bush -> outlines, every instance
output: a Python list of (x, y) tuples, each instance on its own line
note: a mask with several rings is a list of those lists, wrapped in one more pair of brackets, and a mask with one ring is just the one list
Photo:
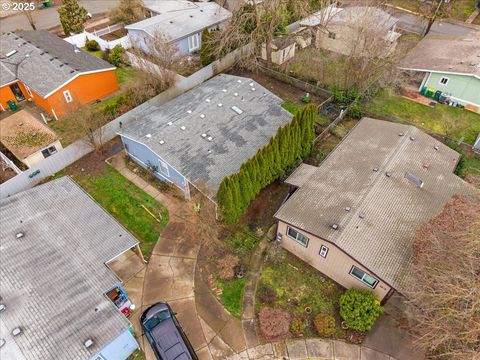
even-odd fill
[(322, 314), (318, 314), (315, 318), (314, 322), (315, 328), (318, 334), (323, 337), (330, 337), (334, 335), (336, 331), (335, 319), (330, 315)]
[(345, 321), (345, 325), (350, 329), (361, 331), (369, 331), (373, 326), (379, 315), (383, 313), (384, 309), (380, 304), (375, 295), (372, 291), (355, 289), (351, 288), (341, 295), (339, 303), (340, 307), (340, 315)]
[(262, 283), (261, 283), (257, 291), (258, 291), (258, 296), (261, 302), (265, 304), (270, 304), (276, 301), (276, 293), (274, 289), (270, 286), (266, 284)]
[(363, 117), (363, 110), (361, 106), (361, 105), (358, 104), (358, 102), (353, 102), (348, 109), (348, 113), (351, 117), (355, 119), (359, 119)]
[(109, 62), (115, 66), (119, 67), (122, 62), (123, 64), (123, 59), (125, 51), (125, 50), (121, 45), (117, 45), (110, 51), (109, 56)]
[(293, 335), (297, 336), (302, 334), (303, 332), (303, 323), (302, 319), (295, 317), (292, 321), (290, 325), (290, 331), (292, 334)]
[(457, 165), (454, 171), (455, 174), (463, 178), (465, 175), (466, 169), (466, 158), (465, 154), (463, 150), (459, 144), (453, 141), (446, 141), (445, 144), (452, 149), (458, 152), (460, 155)]
[(100, 48), (98, 42), (95, 40), (88, 40), (87, 42), (86, 40), (85, 46), (88, 51), (98, 51)]
[(311, 98), (309, 94), (307, 92), (307, 94), (302, 96), (300, 99), (303, 103), (307, 103), (307, 104), (311, 102)]
[(239, 260), (236, 256), (228, 254), (217, 261), (218, 277), (222, 280), (229, 280), (234, 278), (235, 274), (235, 267), (239, 264)]
[(260, 310), (259, 315), (259, 322), (260, 332), (268, 339), (287, 335), (289, 331), (291, 319), (291, 315), (287, 312), (280, 309), (274, 309), (265, 307)]

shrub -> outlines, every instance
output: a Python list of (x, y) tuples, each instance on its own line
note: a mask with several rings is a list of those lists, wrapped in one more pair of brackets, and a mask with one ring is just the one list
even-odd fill
[(261, 283), (257, 291), (258, 291), (258, 295), (261, 302), (266, 304), (270, 304), (276, 301), (276, 293), (274, 289), (270, 286), (264, 283)]
[(463, 178), (465, 175), (466, 162), (466, 158), (465, 154), (463, 150), (459, 144), (453, 141), (446, 141), (445, 144), (452, 149), (458, 152), (460, 155), (457, 165), (454, 171), (455, 174)]
[(260, 310), (259, 315), (259, 322), (260, 332), (268, 339), (287, 335), (289, 331), (291, 319), (291, 315), (287, 312), (280, 309), (274, 309), (265, 307)]
[(353, 118), (355, 119), (359, 119), (363, 117), (363, 110), (360, 104), (357, 103), (359, 102), (355, 102), (351, 104), (348, 110), (349, 115)]
[(380, 303), (376, 298), (374, 293), (370, 291), (351, 288), (341, 295), (339, 303), (340, 307), (340, 315), (345, 321), (345, 325), (350, 329), (361, 331), (369, 331), (373, 326), (379, 315), (381, 315), (384, 310)]
[(202, 43), (199, 54), (200, 54), (200, 59), (203, 66), (206, 66), (216, 60), (214, 55), (213, 52), (214, 50), (212, 44), (211, 45), (212, 38), (215, 34), (212, 32), (216, 30), (209, 31), (208, 28), (205, 28), (202, 33)]
[(235, 274), (235, 267), (239, 264), (239, 260), (236, 256), (228, 254), (218, 260), (217, 265), (218, 273), (218, 277), (222, 280), (229, 280), (234, 278)]
[(303, 103), (307, 103), (307, 104), (311, 102), (311, 98), (309, 94), (307, 92), (307, 94), (302, 96), (300, 99)]
[(122, 62), (123, 64), (123, 59), (125, 51), (125, 50), (121, 45), (117, 45), (110, 51), (109, 56), (109, 62), (115, 66), (117, 66), (118, 67)]
[(86, 40), (85, 46), (88, 51), (98, 51), (100, 48), (98, 42), (95, 40), (88, 40), (87, 42)]
[(330, 337), (334, 335), (336, 331), (335, 319), (330, 315), (324, 314), (318, 314), (315, 318), (314, 322), (315, 328), (318, 334), (323, 337)]
[(303, 332), (303, 323), (302, 319), (295, 317), (294, 317), (290, 325), (290, 331), (292, 334), (293, 335), (297, 336), (302, 334)]

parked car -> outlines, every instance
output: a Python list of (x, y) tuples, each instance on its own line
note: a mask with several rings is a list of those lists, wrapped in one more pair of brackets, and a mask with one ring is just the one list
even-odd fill
[(192, 346), (175, 316), (175, 314), (167, 303), (163, 302), (159, 302), (146, 309), (142, 314), (140, 321), (143, 331), (149, 342), (158, 360), (198, 360)]

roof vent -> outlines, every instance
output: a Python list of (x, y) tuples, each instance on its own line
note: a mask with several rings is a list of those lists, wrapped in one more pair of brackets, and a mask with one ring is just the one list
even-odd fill
[(192, 113), (192, 110), (187, 110), (187, 113), (190, 114)]
[(415, 137), (411, 136), (408, 138), (412, 141), (416, 140), (415, 139)]
[(152, 134), (147, 134), (145, 135), (147, 138), (151, 138), (152, 136)]
[(222, 92), (226, 93), (228, 91), (226, 89), (222, 89)]
[(17, 50), (13, 50), (9, 52), (5, 55), (7, 58), (11, 56), (17, 52)]
[(236, 106), (232, 106), (231, 109), (238, 114), (242, 114), (243, 112), (241, 109)]
[(18, 232), (16, 235), (16, 239), (18, 239), (23, 238), (25, 234), (22, 232)]
[(75, 53), (79, 53), (82, 51), (80, 49), (76, 48), (74, 50)]
[(173, 123), (171, 121), (166, 124), (169, 126), (171, 126)]
[(182, 130), (186, 130), (186, 127), (185, 126), (181, 126), (180, 129)]
[(224, 105), (222, 103), (218, 103), (218, 107), (222, 107)]
[(362, 219), (366, 218), (365, 217), (365, 213), (364, 212), (360, 212), (359, 214), (359, 218)]
[(252, 82), (249, 84), (252, 88), (254, 85), (254, 83)]
[(173, 21), (171, 20), (168, 22), (171, 24), (173, 24)]
[(190, 18), (193, 18), (193, 15), (190, 15)]
[(338, 230), (339, 226), (336, 224), (332, 224), (331, 227), (333, 230)]
[(0, 304), (0, 312), (5, 310), (6, 308), (7, 307), (3, 304)]
[(238, 95), (238, 93), (234, 93), (234, 96), (237, 97)]
[(208, 97), (206, 100), (207, 103), (210, 103), (211, 101)]
[(253, 87), (250, 89), (253, 91), (255, 91), (255, 88)]
[(159, 141), (160, 145), (162, 145), (166, 142), (163, 140), (161, 140)]
[(206, 133), (202, 133), (201, 136), (202, 138), (206, 138), (207, 136), (207, 134)]
[(405, 135), (403, 134), (405, 133), (401, 132), (397, 135), (401, 137)]
[(238, 79), (240, 80), (237, 80), (238, 83), (242, 83), (242, 80)]
[(392, 173), (390, 172), (385, 172), (386, 177), (391, 177)]
[(17, 327), (12, 330), (12, 334), (13, 336), (17, 336), (21, 334), (22, 334), (23, 331), (22, 330), (20, 327)]
[(373, 169), (374, 172), (378, 172), (379, 169), (376, 167), (374, 168)]
[(417, 186), (417, 187), (422, 188), (423, 188), (424, 184), (423, 180), (422, 180), (416, 176), (408, 172), (406, 172), (404, 177), (411, 182)]
[(202, 119), (205, 118), (205, 114), (200, 114), (200, 116)]
[(213, 137), (209, 136), (208, 138), (207, 136), (207, 139), (210, 143), (213, 139)]
[(91, 339), (87, 339), (84, 343), (85, 348), (87, 348), (87, 349), (91, 347), (94, 343), (95, 342)]
[(345, 210), (345, 211), (350, 212), (351, 210), (351, 208), (350, 207), (346, 207)]
[(436, 144), (434, 147), (434, 150), (438, 151), (439, 149), (439, 148)]

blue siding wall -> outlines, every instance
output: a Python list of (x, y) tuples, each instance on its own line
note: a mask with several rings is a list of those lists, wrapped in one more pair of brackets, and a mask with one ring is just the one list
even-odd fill
[(127, 329), (115, 338), (108, 344), (98, 353), (93, 356), (90, 360), (96, 359), (97, 356), (100, 355), (106, 360), (126, 360), (135, 350), (139, 348), (138, 344), (131, 332), (130, 329)]
[(128, 34), (131, 43), (134, 48), (139, 49), (147, 53), (148, 53), (148, 49), (146, 45), (145, 39), (149, 37), (149, 35), (142, 31), (138, 30), (128, 29)]
[(155, 175), (161, 180), (173, 183), (183, 191), (187, 193), (188, 184), (184, 176), (171, 166), (159, 156), (148, 148), (148, 147), (142, 144), (122, 136), (122, 140), (124, 144), (126, 150), (129, 155), (131, 155), (132, 159), (145, 169), (148, 163), (156, 166), (160, 169), (160, 161), (163, 161), (168, 167), (168, 176), (161, 173), (160, 174), (160, 170)]

